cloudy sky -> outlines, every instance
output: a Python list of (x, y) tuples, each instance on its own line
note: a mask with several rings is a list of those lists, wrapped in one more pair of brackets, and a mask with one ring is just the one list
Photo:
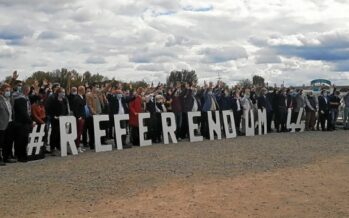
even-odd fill
[(213, 1), (199, 0), (26, 0), (0, 0), (0, 81), (17, 68), (22, 79), (39, 70), (49, 71), (63, 67), (83, 72), (87, 70), (127, 81), (131, 80), (164, 81), (171, 70), (178, 69), (196, 70), (201, 80), (217, 80), (218, 72), (224, 80), (232, 84), (243, 78), (249, 78), (253, 75), (261, 75), (270, 83), (294, 85), (308, 84), (312, 79), (319, 78), (329, 79), (338, 84), (349, 84), (349, 0), (343, 0), (220, 0)]

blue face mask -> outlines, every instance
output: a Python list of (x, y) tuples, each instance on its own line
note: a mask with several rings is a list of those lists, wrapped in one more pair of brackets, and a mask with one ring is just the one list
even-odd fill
[(22, 93), (22, 87), (20, 86), (17, 87), (17, 92), (20, 93)]

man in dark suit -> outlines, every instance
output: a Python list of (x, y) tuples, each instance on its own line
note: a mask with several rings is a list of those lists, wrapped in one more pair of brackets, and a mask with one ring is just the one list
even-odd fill
[(28, 96), (30, 89), (27, 85), (23, 89), (23, 93), (18, 90), (14, 96), (14, 103), (13, 107), (14, 113), (14, 120), (16, 136), (14, 141), (15, 153), (17, 157), (19, 162), (27, 162), (27, 151), (26, 153), (29, 138), (29, 134), (32, 127), (32, 121), (30, 116), (31, 112), (31, 108)]
[[(329, 131), (332, 129), (331, 126), (331, 117), (329, 112), (330, 108), (330, 102), (329, 104), (328, 94), (326, 90), (322, 90), (321, 93), (322, 94), (318, 97), (319, 109), (319, 119), (321, 126), (322, 131)], [(325, 127), (325, 123), (327, 119), (327, 130)]]
[(231, 107), (233, 111), (235, 124), (237, 134), (240, 135), (242, 135), (241, 130), (240, 132), (241, 117), (243, 113), (243, 112), (240, 95), (239, 91), (234, 91), (233, 94), (231, 103), (232, 103)]
[(193, 93), (192, 95), (193, 89), (192, 91), (193, 88), (191, 83), (186, 83), (182, 85), (182, 90), (183, 90), (180, 96), (182, 109), (182, 121), (180, 137), (183, 139), (188, 137), (189, 133), (188, 112), (191, 112), (193, 108), (194, 102)]
[(290, 100), (287, 99), (287, 95), (288, 96), (285, 90), (279, 90), (277, 95), (275, 97), (274, 101), (276, 102), (277, 108), (275, 112), (275, 127), (278, 133), (279, 132), (285, 132), (287, 131), (286, 127), (287, 115), (288, 106), (290, 106)]
[(85, 88), (84, 86), (80, 86), (78, 89), (78, 95), (76, 95), (73, 101), (72, 109), (73, 113), (77, 120), (77, 133), (76, 146), (78, 147), (78, 151), (81, 153), (85, 151), (84, 150), (80, 145), (81, 137), (83, 131), (85, 120), (86, 115), (85, 111), (86, 101), (84, 97), (85, 93)]
[[(123, 93), (121, 89), (117, 88), (113, 88), (113, 92), (107, 95), (107, 99), (109, 103), (109, 114), (110, 126), (114, 127), (114, 115), (130, 114), (129, 113), (129, 107), (128, 105), (130, 101), (135, 97), (131, 96), (127, 96), (127, 98)], [(122, 143), (124, 146), (124, 148), (129, 148), (132, 146), (126, 144), (126, 135), (122, 135)], [(121, 128), (126, 128), (127, 122), (128, 121), (121, 121), (120, 124)], [(114, 137), (115, 147), (116, 145), (116, 138)]]
[(264, 87), (261, 91), (261, 95), (259, 96), (257, 100), (258, 102), (258, 109), (261, 109), (262, 111), (266, 110), (267, 116), (267, 131), (270, 132), (271, 132), (271, 128), (272, 114), (272, 105), (270, 101), (270, 98), (267, 97), (267, 89), (265, 88)]

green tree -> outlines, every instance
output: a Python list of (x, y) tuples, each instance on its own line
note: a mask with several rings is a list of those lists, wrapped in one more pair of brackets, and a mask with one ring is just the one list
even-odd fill
[(197, 78), (196, 72), (194, 70), (190, 71), (186, 70), (182, 70), (180, 71), (172, 71), (167, 79), (167, 85), (174, 84), (178, 83), (176, 82), (185, 83), (183, 82), (192, 83), (197, 83), (198, 79)]
[(252, 82), (253, 80), (253, 85), (259, 87), (264, 87), (265, 85), (265, 79), (261, 76), (255, 75), (254, 77), (253, 75)]
[(249, 79), (243, 79), (239, 81), (239, 85), (243, 88), (251, 88), (252, 86), (253, 85), (251, 80)]

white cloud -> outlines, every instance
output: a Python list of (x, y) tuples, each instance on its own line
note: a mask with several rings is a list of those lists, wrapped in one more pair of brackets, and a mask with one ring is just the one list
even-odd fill
[(325, 0), (321, 1), (309, 0), (236, 0), (233, 5), (229, 0), (216, 1), (202, 0), (146, 0), (142, 1), (134, 0), (53, 0), (49, 1), (39, 0), (0, 0), (0, 81), (15, 69), (20, 70), (20, 75), (24, 78), (36, 70), (51, 70), (63, 67), (84, 71), (98, 72), (106, 76), (129, 80), (165, 80), (169, 71), (176, 69), (194, 69), (202, 80), (216, 80), (218, 71), (221, 77), (232, 83), (240, 79), (250, 77), (255, 74), (265, 76), (270, 83), (279, 83), (286, 81), (291, 84), (304, 83), (318, 77), (335, 80), (342, 79), (339, 83), (348, 83), (349, 65), (349, 35), (348, 14), (349, 4), (342, 0)]

